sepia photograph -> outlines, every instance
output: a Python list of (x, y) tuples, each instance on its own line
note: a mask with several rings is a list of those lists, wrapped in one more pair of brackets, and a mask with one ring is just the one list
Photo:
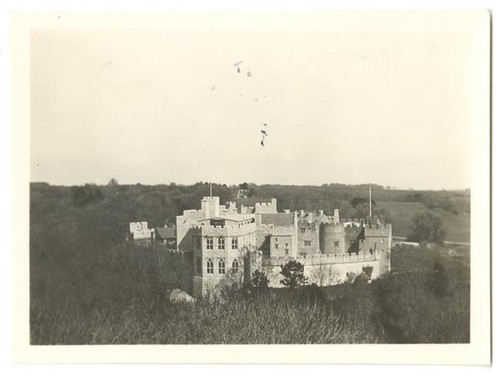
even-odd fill
[[(396, 345), (429, 345), (449, 345), (450, 354), (431, 362), (461, 362), (459, 354), (480, 341), (488, 353), (490, 340), (483, 335), (489, 323), (489, 296), (470, 288), (489, 284), (489, 219), (484, 217), (485, 200), (489, 194), (489, 130), (490, 14), (486, 11), (461, 12), (369, 12), (246, 14), (198, 13), (142, 15), (128, 24), (126, 15), (103, 17), (51, 13), (42, 16), (22, 33), (30, 41), (24, 57), (29, 74), (20, 87), (28, 88), (24, 139), (28, 161), (26, 246), (28, 306), (26, 347), (36, 352), (76, 345), (193, 345), (208, 345), (222, 352), (231, 345), (299, 345), (325, 345), (334, 352), (343, 345)], [(339, 361), (333, 356), (322, 361)]]

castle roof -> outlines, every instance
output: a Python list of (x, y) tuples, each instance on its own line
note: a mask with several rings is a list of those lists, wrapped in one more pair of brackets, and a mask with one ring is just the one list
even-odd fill
[(253, 219), (254, 217), (253, 215), (249, 214), (224, 213), (224, 216), (222, 216), (207, 218), (199, 220), (199, 222), (203, 221), (212, 220), (227, 220), (235, 222), (239, 222), (246, 221), (250, 219)]
[(269, 198), (249, 197), (251, 198), (237, 198), (235, 201), (237, 206), (239, 207), (242, 205), (246, 207), (253, 207), (258, 203), (271, 203), (273, 199)]
[(176, 236), (175, 232), (175, 228), (171, 227), (161, 227), (155, 229), (157, 234), (159, 238), (164, 239), (171, 238), (175, 238)]
[(266, 214), (261, 214), (261, 223), (265, 225), (272, 224), (275, 226), (292, 226), (294, 223), (294, 214), (290, 213), (264, 213)]

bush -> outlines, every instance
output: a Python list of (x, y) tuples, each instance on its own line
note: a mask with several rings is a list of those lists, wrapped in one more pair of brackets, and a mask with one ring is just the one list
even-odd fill
[(429, 211), (424, 212), (416, 214), (412, 219), (410, 226), (410, 234), (408, 237), (409, 241), (419, 242), (423, 242), (442, 243), (445, 237), (446, 233), (441, 218)]
[(286, 264), (281, 266), (280, 274), (282, 274), (284, 278), (279, 282), (287, 287), (291, 288), (295, 288), (306, 285), (308, 278), (304, 276), (304, 266), (300, 262), (293, 260), (289, 260)]
[(260, 291), (265, 290), (267, 290), (269, 286), (269, 281), (266, 274), (263, 272), (259, 270), (255, 270), (252, 274), (251, 281), (251, 287)]
[(86, 206), (86, 205), (96, 201), (103, 200), (104, 196), (100, 188), (93, 184), (86, 184), (83, 186), (76, 186), (72, 187), (73, 201), (75, 206), (80, 207)]

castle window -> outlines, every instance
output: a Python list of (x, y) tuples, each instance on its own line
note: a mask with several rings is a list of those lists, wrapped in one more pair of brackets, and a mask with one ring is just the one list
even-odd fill
[(209, 249), (213, 249), (213, 238), (209, 237), (207, 238), (206, 239), (206, 248)]
[(203, 258), (199, 257), (197, 259), (197, 273), (200, 274), (202, 273), (202, 259)]
[(277, 249), (279, 248), (279, 244), (276, 243), (275, 246), (276, 250)]
[(237, 273), (238, 271), (239, 265), (237, 260), (235, 259), (232, 264), (232, 271), (233, 273)]
[(288, 243), (285, 243), (285, 247), (288, 247)]
[(307, 246), (311, 246), (311, 241), (307, 240), (305, 242), (304, 240), (304, 245)]
[(339, 247), (339, 241), (334, 241), (334, 245), (335, 247)]
[(275, 238), (275, 242), (278, 242), (278, 238)]
[(285, 255), (288, 255), (289, 253), (289, 249), (287, 249), (289, 248), (285, 249)]
[(218, 249), (220, 250), (224, 250), (225, 248), (225, 239), (223, 237), (219, 237), (218, 240)]
[(300, 228), (301, 233), (305, 233), (306, 229), (304, 228)]
[(225, 274), (225, 263), (224, 259), (220, 259), (218, 263), (218, 273), (221, 274)]
[(232, 241), (232, 249), (238, 249), (238, 238), (233, 238)]
[(210, 259), (208, 259), (207, 262), (207, 274), (213, 274), (214, 272), (214, 265), (212, 260)]

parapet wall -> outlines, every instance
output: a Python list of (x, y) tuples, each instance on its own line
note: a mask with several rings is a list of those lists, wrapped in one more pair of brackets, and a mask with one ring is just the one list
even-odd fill
[(324, 286), (338, 284), (351, 280), (356, 276), (361, 274), (367, 267), (371, 272), (371, 278), (374, 279), (380, 277), (380, 261), (376, 259), (375, 255), (347, 255), (319, 255), (291, 258), (278, 257), (268, 258), (262, 258), (262, 269), (267, 275), (270, 282), (270, 286), (275, 288), (284, 287), (280, 282), (283, 277), (280, 273), (282, 265), (293, 259), (304, 265), (304, 274), (308, 279), (309, 284), (315, 283), (320, 286)]
[(269, 202), (255, 203), (255, 207), (254, 209), (255, 213), (277, 213), (277, 200), (274, 198)]

